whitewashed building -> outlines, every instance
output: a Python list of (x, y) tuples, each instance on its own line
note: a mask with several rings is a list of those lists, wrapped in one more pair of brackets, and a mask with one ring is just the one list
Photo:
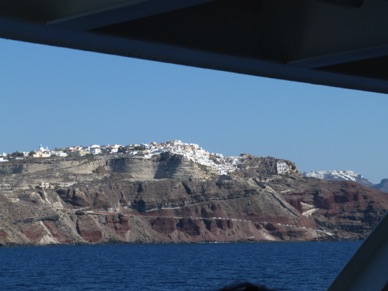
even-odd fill
[(101, 152), (101, 148), (97, 147), (92, 147), (90, 148), (90, 152), (92, 155), (96, 155), (101, 154), (102, 150)]
[(67, 157), (68, 155), (68, 154), (62, 151), (54, 151), (54, 156), (61, 157)]
[(278, 174), (282, 174), (287, 173), (290, 169), (286, 162), (284, 161), (278, 161), (276, 164), (276, 170)]

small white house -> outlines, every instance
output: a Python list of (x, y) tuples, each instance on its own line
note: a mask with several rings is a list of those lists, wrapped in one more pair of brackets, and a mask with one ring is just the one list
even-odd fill
[(118, 152), (118, 148), (111, 148), (110, 151), (111, 154), (116, 153)]
[(55, 151), (54, 154), (55, 156), (60, 157), (67, 157), (68, 155), (68, 154), (62, 151)]
[(277, 164), (277, 173), (280, 174), (287, 173), (289, 171), (289, 167), (286, 162), (282, 161), (278, 161)]
[(49, 152), (49, 150), (47, 146), (45, 147), (41, 146), (43, 145), (41, 144), (38, 150), (38, 151), (43, 152)]
[(96, 155), (101, 154), (101, 150), (98, 146), (98, 149), (97, 147), (93, 147), (90, 149), (90, 153), (93, 155)]

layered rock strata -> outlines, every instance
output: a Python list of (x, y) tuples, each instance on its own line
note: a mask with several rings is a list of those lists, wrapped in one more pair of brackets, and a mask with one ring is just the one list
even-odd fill
[[(385, 214), (388, 207), (387, 194), (352, 182), (333, 182), (303, 177), (292, 162), (269, 157), (258, 157), (243, 155), (233, 162), (233, 167), (217, 165), (220, 161), (215, 160), (216, 166), (202, 164), (184, 155), (168, 152), (162, 152), (146, 158), (135, 156), (97, 156), (86, 158), (59, 158), (37, 159), (2, 163), (0, 169), (0, 245), (129, 242), (208, 242), (259, 241), (364, 239)], [(231, 170), (225, 174), (219, 168)]]

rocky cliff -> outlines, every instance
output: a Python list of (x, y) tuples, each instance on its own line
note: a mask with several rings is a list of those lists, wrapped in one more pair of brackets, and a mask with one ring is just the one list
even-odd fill
[[(173, 242), (240, 241), (321, 240), (354, 239), (365, 238), (386, 213), (388, 208), (387, 194), (352, 182), (336, 182), (303, 177), (292, 162), (269, 157), (240, 156), (237, 163), (228, 168), (224, 159), (211, 157), (217, 165), (201, 163), (184, 155), (168, 152), (162, 152), (148, 157), (124, 155), (109, 155), (84, 158), (54, 158), (11, 161), (0, 165), (0, 245), (23, 244), (46, 244), (128, 242)], [(226, 173), (219, 171), (220, 166), (231, 170)]]

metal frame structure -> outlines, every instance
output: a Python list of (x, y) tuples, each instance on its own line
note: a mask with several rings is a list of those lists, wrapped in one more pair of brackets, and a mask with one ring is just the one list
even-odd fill
[(0, 37), (4, 38), (158, 61), (288, 80), (386, 93), (388, 90), (388, 1), (382, 0), (97, 0), (1, 0), (0, 5)]

